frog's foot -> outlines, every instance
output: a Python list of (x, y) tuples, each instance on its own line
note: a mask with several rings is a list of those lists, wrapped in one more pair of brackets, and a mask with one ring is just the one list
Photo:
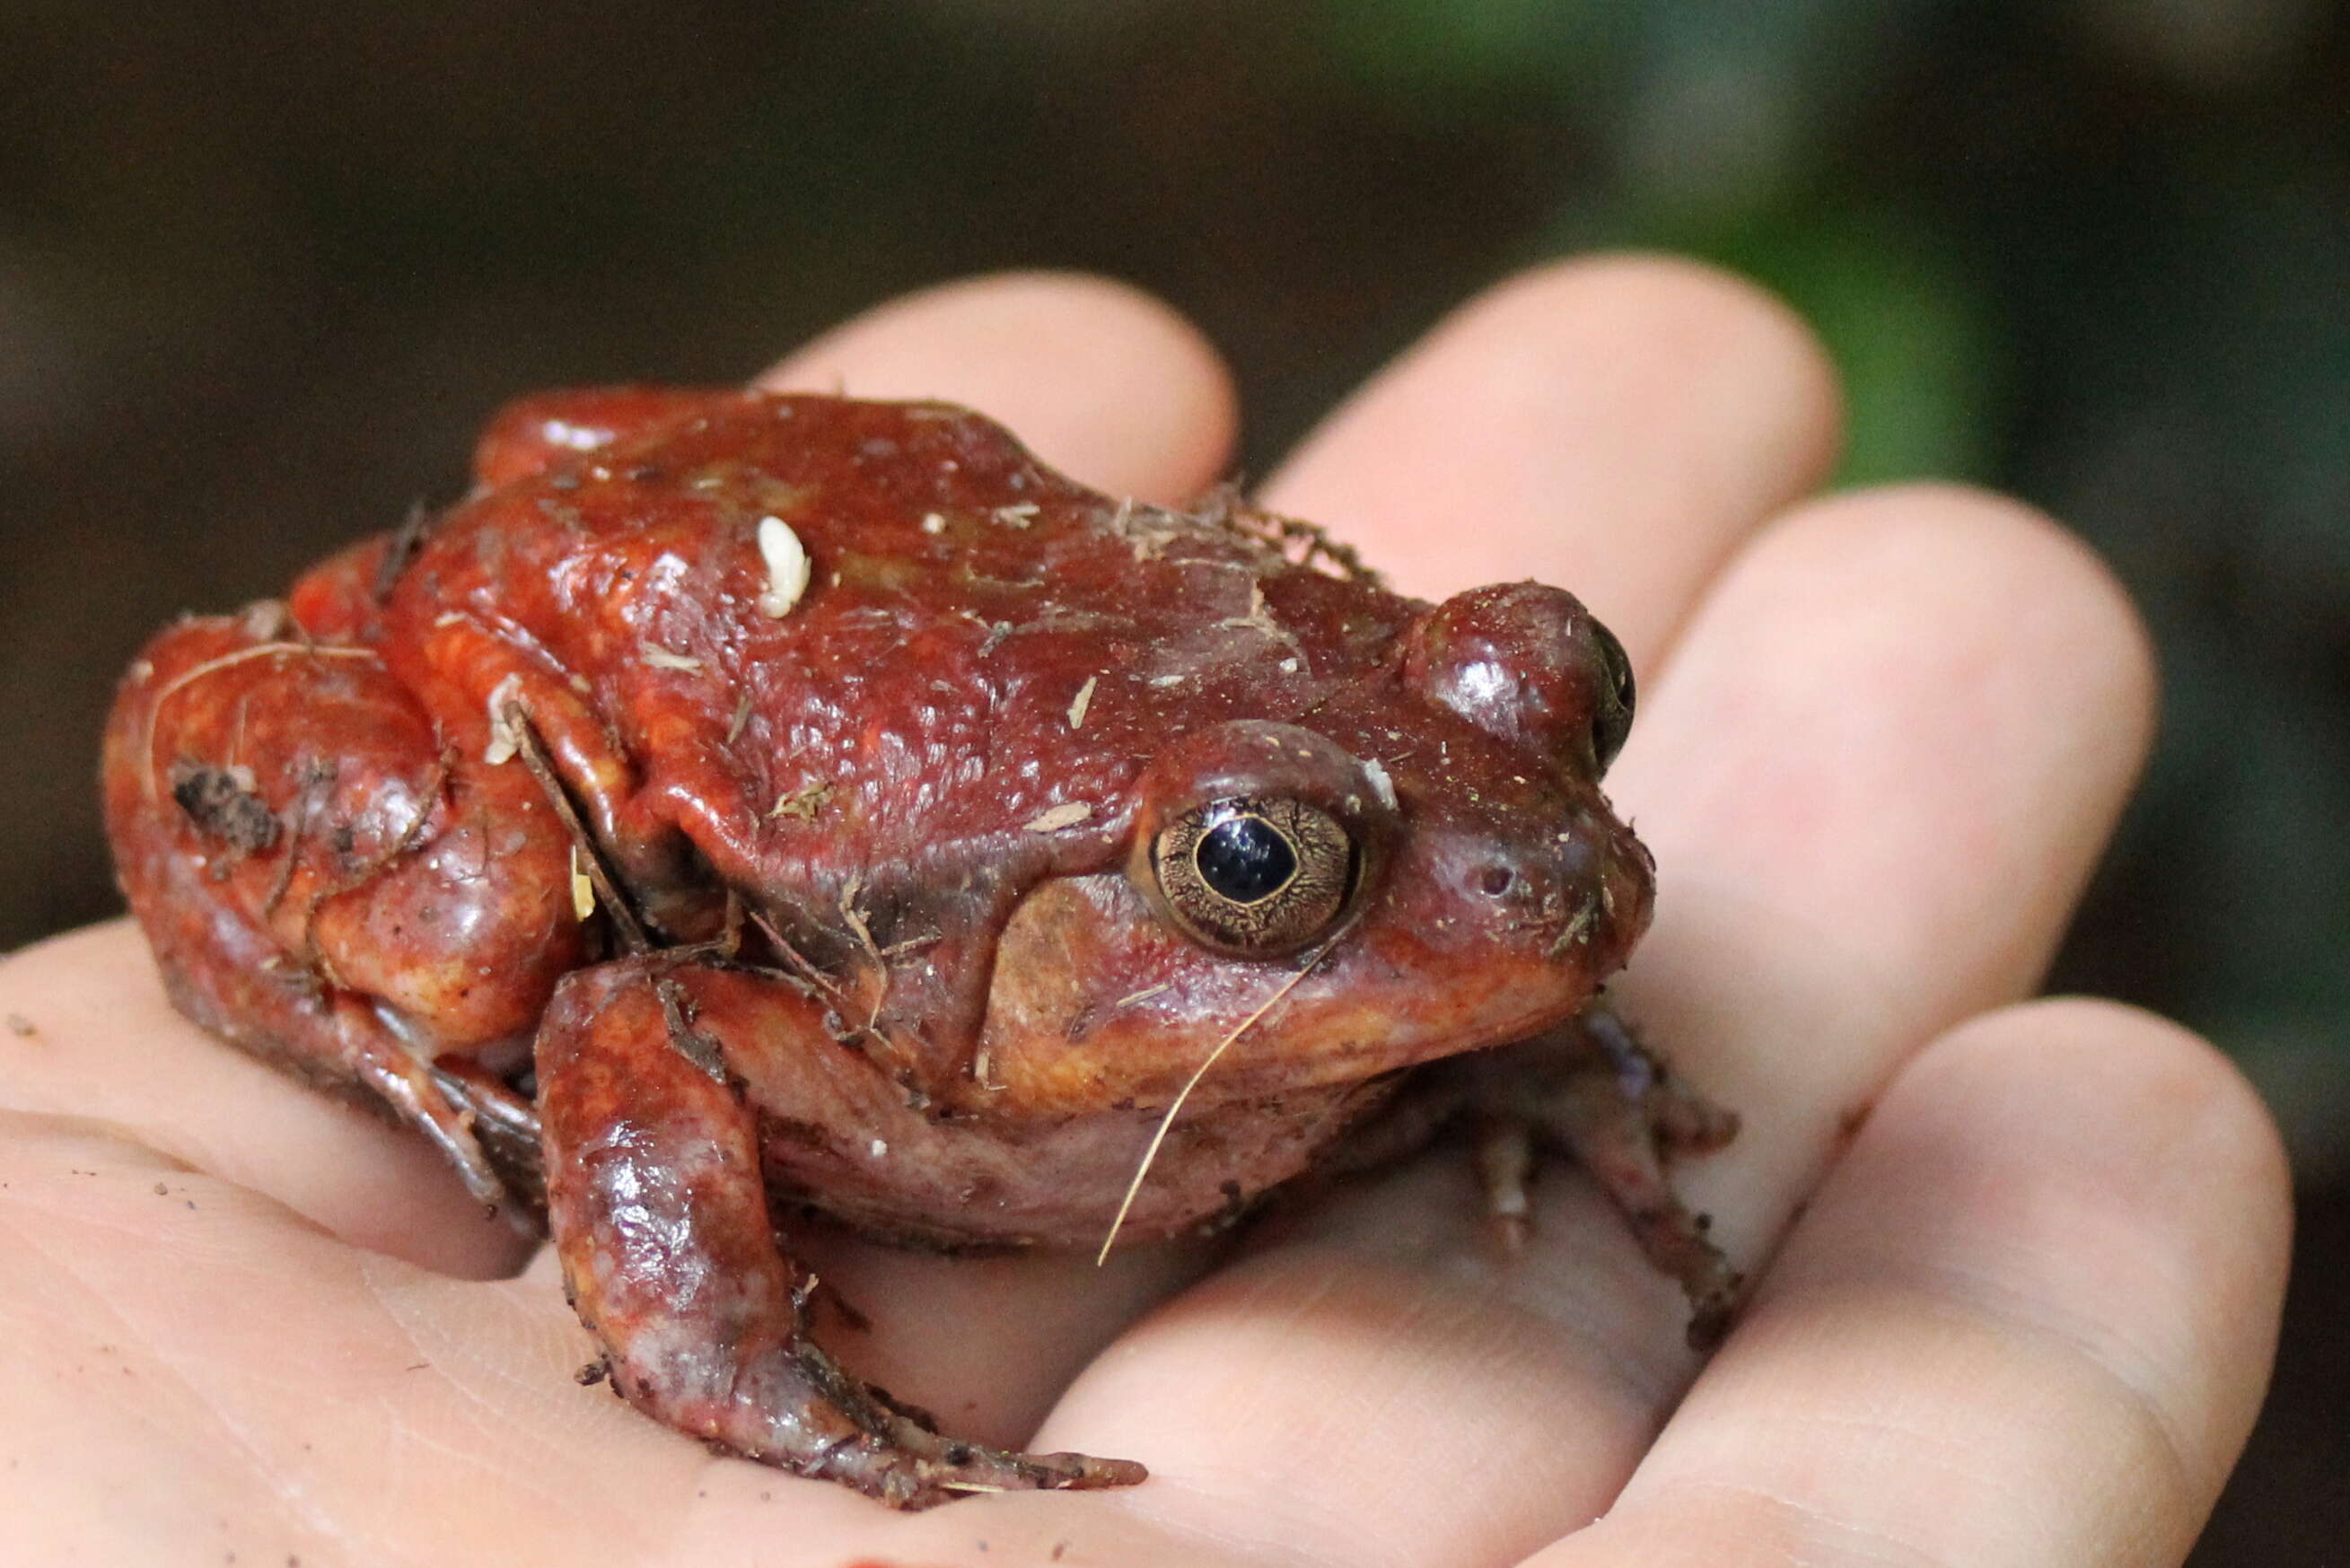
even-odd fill
[(731, 1421), (732, 1409), (653, 1411), (682, 1428), (702, 1429), (715, 1447), (804, 1474), (837, 1480), (900, 1509), (925, 1509), (961, 1495), (1032, 1490), (1083, 1490), (1137, 1484), (1148, 1476), (1139, 1463), (1069, 1453), (1029, 1454), (994, 1449), (941, 1435), (927, 1413), (894, 1400), (883, 1390), (859, 1382), (804, 1335), (759, 1358), (733, 1392), (742, 1417)]
[(1477, 1168), (1497, 1230), (1507, 1245), (1521, 1242), (1530, 1224), (1525, 1188), (1538, 1141), (1559, 1147), (1581, 1161), (1627, 1218), (1647, 1258), (1682, 1286), (1693, 1308), (1687, 1338), (1694, 1348), (1717, 1344), (1728, 1326), (1742, 1279), (1709, 1235), (1710, 1217), (1690, 1210), (1671, 1189), (1664, 1165), (1674, 1153), (1713, 1151), (1734, 1137), (1738, 1118), (1673, 1078), (1609, 1010), (1596, 1004), (1567, 1023), (1528, 1042), (1458, 1059), (1453, 1067), (1474, 1119)]
[(575, 1308), (604, 1346), (615, 1389), (644, 1412), (723, 1451), (846, 1484), (898, 1508), (926, 1508), (969, 1492), (1121, 1486), (1145, 1479), (1141, 1465), (1070, 1454), (1031, 1455), (995, 1449), (938, 1434), (927, 1417), (843, 1370), (808, 1334), (809, 1281), (779, 1249), (762, 1168), (761, 1123), (729, 1066), (782, 1051), (859, 1074), (870, 1068), (825, 1028), (822, 1005), (781, 984), (746, 988), (736, 975), (651, 954), (577, 971), (561, 985), (542, 1025), (537, 1050), (549, 1222)]

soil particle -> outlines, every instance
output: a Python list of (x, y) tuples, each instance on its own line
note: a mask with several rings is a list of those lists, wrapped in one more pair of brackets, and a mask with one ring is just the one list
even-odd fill
[(254, 788), (250, 774), (239, 770), (189, 763), (174, 770), (172, 796), (203, 833), (245, 854), (255, 854), (275, 846), (281, 830), (278, 819)]

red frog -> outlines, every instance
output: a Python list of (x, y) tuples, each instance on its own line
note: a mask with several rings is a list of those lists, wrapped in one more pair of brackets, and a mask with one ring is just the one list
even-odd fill
[(543, 1216), (616, 1390), (646, 1412), (722, 1449), (920, 1507), (970, 1490), (1121, 1485), (1144, 1476), (1132, 1461), (1003, 1451), (959, 1440), (841, 1368), (810, 1335), (809, 1280), (786, 1251), (789, 1223), (811, 1209), (874, 1237), (942, 1249), (1100, 1244), (1226, 1226), (1300, 1174), (1411, 1147), (1456, 1116), (1471, 1120), (1497, 1216), (1522, 1224), (1524, 1160), (1537, 1140), (1578, 1151), (1715, 1332), (1738, 1282), (1662, 1179), (1660, 1156), (1722, 1142), (1733, 1122), (1667, 1078), (1595, 999), (1649, 919), (1652, 863), (1597, 787), (1631, 721), (1632, 678), (1617, 641), (1566, 592), (1523, 582), (1428, 604), (1395, 595), (1320, 531), (1219, 499), (1195, 515), (1102, 496), (1042, 466), (1001, 427), (959, 406), (630, 387), (547, 394), (509, 408), (483, 437), (469, 497), (324, 562), (279, 602), (167, 628), (131, 667), (108, 732), (103, 784), (121, 879), (179, 1008), (213, 1031), (321, 1087), (385, 1108), (435, 1140), (478, 1197)]

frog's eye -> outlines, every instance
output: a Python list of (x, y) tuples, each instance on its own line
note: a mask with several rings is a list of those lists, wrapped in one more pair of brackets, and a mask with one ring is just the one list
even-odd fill
[(1185, 933), (1209, 946), (1248, 956), (1272, 957), (1295, 950), (1333, 928), (1345, 911), (1357, 875), (1359, 855), (1347, 829), (1332, 815), (1300, 800), (1233, 797), (1210, 803), (1183, 814), (1160, 832), (1151, 846), (1150, 866), (1165, 906)]
[(1636, 692), (1633, 672), (1626, 652), (1617, 639), (1601, 623), (1594, 618), (1587, 623), (1600, 656), (1601, 678), (1593, 713), (1593, 742), (1597, 767), (1604, 773), (1620, 751), (1628, 735), (1634, 717)]

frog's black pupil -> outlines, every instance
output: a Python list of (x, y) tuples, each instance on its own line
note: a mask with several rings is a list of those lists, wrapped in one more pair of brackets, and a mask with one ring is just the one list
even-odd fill
[(1295, 854), (1284, 835), (1262, 818), (1243, 815), (1218, 824), (1198, 841), (1194, 857), (1201, 879), (1218, 894), (1236, 903), (1253, 903), (1276, 893), (1290, 881), (1298, 867)]

